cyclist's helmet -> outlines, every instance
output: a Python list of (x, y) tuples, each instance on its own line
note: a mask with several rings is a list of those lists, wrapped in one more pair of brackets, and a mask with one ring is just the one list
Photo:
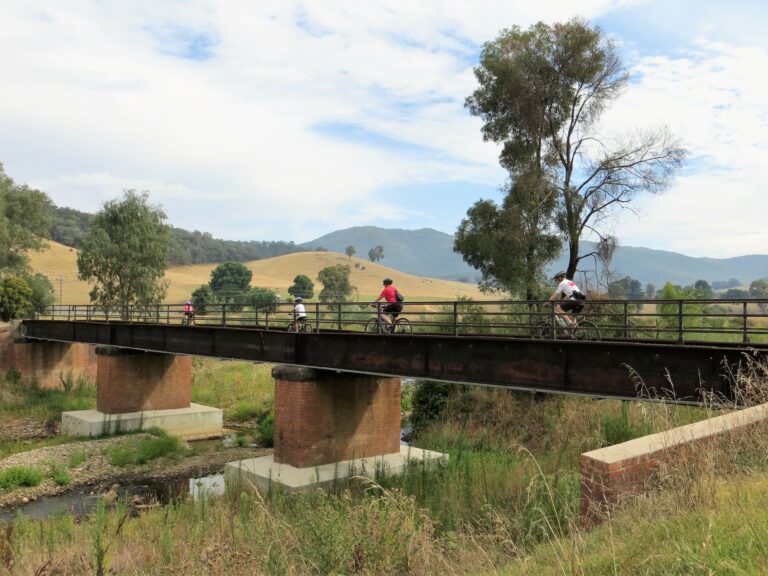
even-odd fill
[(389, 285), (393, 283), (393, 281), (391, 278), (387, 277), (383, 279), (383, 284), (385, 285)]
[(296, 303), (302, 302), (302, 298), (300, 297), (296, 297), (294, 301)]
[(553, 280), (561, 279), (566, 277), (566, 272), (564, 271), (560, 271), (553, 276)]
[(191, 305), (192, 303), (192, 301), (190, 300), (188, 300), (184, 303), (187, 305)]

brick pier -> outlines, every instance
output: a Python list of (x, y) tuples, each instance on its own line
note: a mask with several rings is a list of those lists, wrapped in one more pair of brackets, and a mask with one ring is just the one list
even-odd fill
[(401, 386), (399, 378), (371, 376), (293, 366), (277, 366), (272, 370), (275, 381), (275, 406), (274, 455), (227, 464), (227, 473), (245, 479), (263, 491), (268, 491), (272, 484), (279, 484), (290, 491), (318, 485), (326, 485), (353, 475), (372, 475), (378, 468), (397, 473), (409, 458), (432, 460), (446, 458), (443, 454), (400, 446), (400, 400)]

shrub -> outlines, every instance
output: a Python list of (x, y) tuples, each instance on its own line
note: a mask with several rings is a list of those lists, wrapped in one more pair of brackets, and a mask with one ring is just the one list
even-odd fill
[(274, 447), (274, 433), (275, 417), (274, 412), (269, 412), (259, 423), (257, 429), (258, 443), (265, 447)]
[(443, 412), (447, 404), (449, 396), (451, 392), (451, 385), (428, 380), (424, 380), (417, 384), (412, 397), (412, 412), (410, 421), (415, 434), (417, 434), (425, 429), (430, 423), (435, 421)]
[(43, 480), (44, 476), (43, 472), (37, 468), (24, 466), (15, 466), (6, 469), (0, 472), (0, 487), (9, 491), (21, 486), (37, 486)]

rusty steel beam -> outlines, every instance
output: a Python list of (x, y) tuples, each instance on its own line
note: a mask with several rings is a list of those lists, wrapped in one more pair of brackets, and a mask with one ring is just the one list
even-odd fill
[(380, 335), (326, 332), (309, 334), (226, 327), (184, 327), (176, 325), (89, 322), (79, 321), (32, 320), (23, 322), (26, 338), (97, 344), (158, 352), (298, 365), (349, 372), (430, 379), (441, 381), (606, 397), (635, 398), (639, 389), (652, 397), (664, 396), (682, 402), (699, 403), (706, 394), (715, 393), (731, 400), (732, 393), (727, 375), (751, 348), (729, 345), (685, 345), (627, 342), (595, 342), (534, 340), (515, 338), (406, 335)]

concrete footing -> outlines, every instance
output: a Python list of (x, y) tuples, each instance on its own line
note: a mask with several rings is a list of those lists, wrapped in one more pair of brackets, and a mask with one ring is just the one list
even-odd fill
[(299, 492), (318, 487), (328, 488), (339, 482), (347, 482), (351, 477), (361, 476), (373, 478), (378, 471), (390, 475), (401, 473), (409, 460), (419, 465), (430, 465), (448, 458), (447, 454), (419, 449), (401, 445), (399, 453), (395, 453), (326, 464), (303, 468), (298, 468), (288, 464), (276, 463), (272, 455), (228, 463), (225, 469), (225, 476), (228, 481), (246, 488), (257, 489), (265, 495), (272, 487), (279, 487), (288, 492)]
[(223, 410), (192, 403), (186, 408), (180, 408), (160, 410), (149, 410), (116, 414), (107, 414), (97, 410), (86, 410), (66, 412), (62, 413), (61, 433), (65, 435), (90, 437), (127, 431), (131, 431), (159, 427), (171, 435), (189, 439), (196, 439), (222, 435), (223, 421)]

